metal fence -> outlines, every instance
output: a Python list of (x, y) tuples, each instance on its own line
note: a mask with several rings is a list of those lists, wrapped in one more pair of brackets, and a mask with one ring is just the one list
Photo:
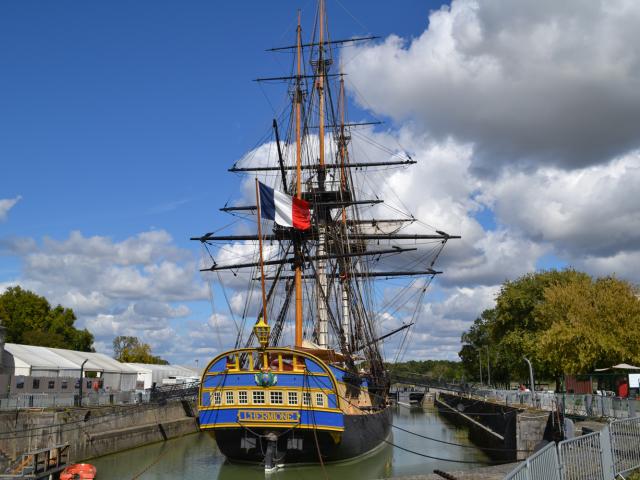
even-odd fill
[[(0, 398), (0, 410), (12, 410), (24, 408), (41, 408), (64, 407), (70, 407), (78, 404), (78, 396), (72, 393), (64, 394), (31, 393), (27, 394), (12, 395), (7, 398)], [(83, 396), (82, 406), (86, 406), (141, 403), (149, 401), (150, 396), (149, 392), (121, 392), (101, 393), (91, 392)]]
[(559, 461), (555, 443), (550, 443), (524, 461), (505, 478), (511, 480), (556, 479), (559, 472)]
[(578, 480), (589, 479), (606, 480), (614, 478), (612, 454), (610, 444), (608, 426), (604, 430), (563, 441), (558, 444), (558, 452), (561, 468), (561, 480)]
[[(199, 382), (167, 385), (151, 389), (135, 391), (119, 392), (98, 392), (90, 391), (83, 395), (82, 406), (115, 405), (164, 402), (171, 399), (186, 398), (196, 398), (198, 393)], [(12, 410), (28, 408), (38, 408), (71, 407), (79, 404), (79, 396), (70, 391), (69, 393), (36, 393), (12, 394), (0, 399), (0, 410)]]
[(640, 467), (640, 418), (635, 418), (626, 420), (619, 420), (611, 422), (609, 426), (610, 434), (611, 447), (613, 454), (615, 471), (619, 473), (624, 473)]
[(612, 422), (601, 431), (562, 441), (556, 445), (552, 442), (520, 464), (504, 478), (508, 480), (612, 480), (617, 476), (640, 468), (640, 417), (621, 420), (616, 420)]
[(553, 411), (560, 409), (565, 415), (596, 418), (620, 419), (637, 417), (640, 412), (640, 400), (635, 399), (586, 394), (570, 394), (547, 392), (522, 392), (514, 390), (480, 389), (474, 389), (466, 393), (487, 400), (514, 406), (533, 406), (540, 409)]

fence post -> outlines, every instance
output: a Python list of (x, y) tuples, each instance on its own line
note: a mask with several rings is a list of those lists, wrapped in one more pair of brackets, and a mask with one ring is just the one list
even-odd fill
[(600, 433), (600, 448), (601, 452), (603, 476), (609, 479), (614, 479), (616, 475), (615, 467), (614, 467), (612, 446), (609, 426), (607, 425)]

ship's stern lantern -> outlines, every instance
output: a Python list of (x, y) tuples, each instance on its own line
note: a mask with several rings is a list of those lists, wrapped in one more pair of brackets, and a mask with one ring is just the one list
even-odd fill
[(254, 326), (254, 332), (262, 348), (266, 348), (269, 342), (270, 330), (270, 326), (264, 321), (263, 317), (260, 317), (258, 322)]

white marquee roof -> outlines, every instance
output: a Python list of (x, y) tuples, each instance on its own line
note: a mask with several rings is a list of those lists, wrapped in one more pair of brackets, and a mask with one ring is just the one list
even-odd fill
[(89, 360), (85, 365), (85, 371), (91, 371), (111, 373), (136, 374), (137, 370), (115, 360), (104, 354), (93, 352), (83, 352), (64, 349), (6, 343), (4, 350), (33, 368), (52, 370), (69, 370), (80, 371), (81, 366), (85, 359)]
[(59, 355), (49, 348), (37, 346), (6, 343), (4, 346), (5, 351), (18, 358), (31, 367), (37, 369), (60, 370), (80, 370), (80, 365)]

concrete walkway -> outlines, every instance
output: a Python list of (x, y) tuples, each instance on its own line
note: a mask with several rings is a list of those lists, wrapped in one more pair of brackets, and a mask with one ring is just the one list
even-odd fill
[(434, 473), (421, 475), (414, 475), (402, 477), (396, 477), (387, 480), (475, 480), (501, 480), (519, 463), (512, 463), (495, 466), (481, 467), (475, 469), (463, 471), (452, 471), (448, 470), (442, 475)]

